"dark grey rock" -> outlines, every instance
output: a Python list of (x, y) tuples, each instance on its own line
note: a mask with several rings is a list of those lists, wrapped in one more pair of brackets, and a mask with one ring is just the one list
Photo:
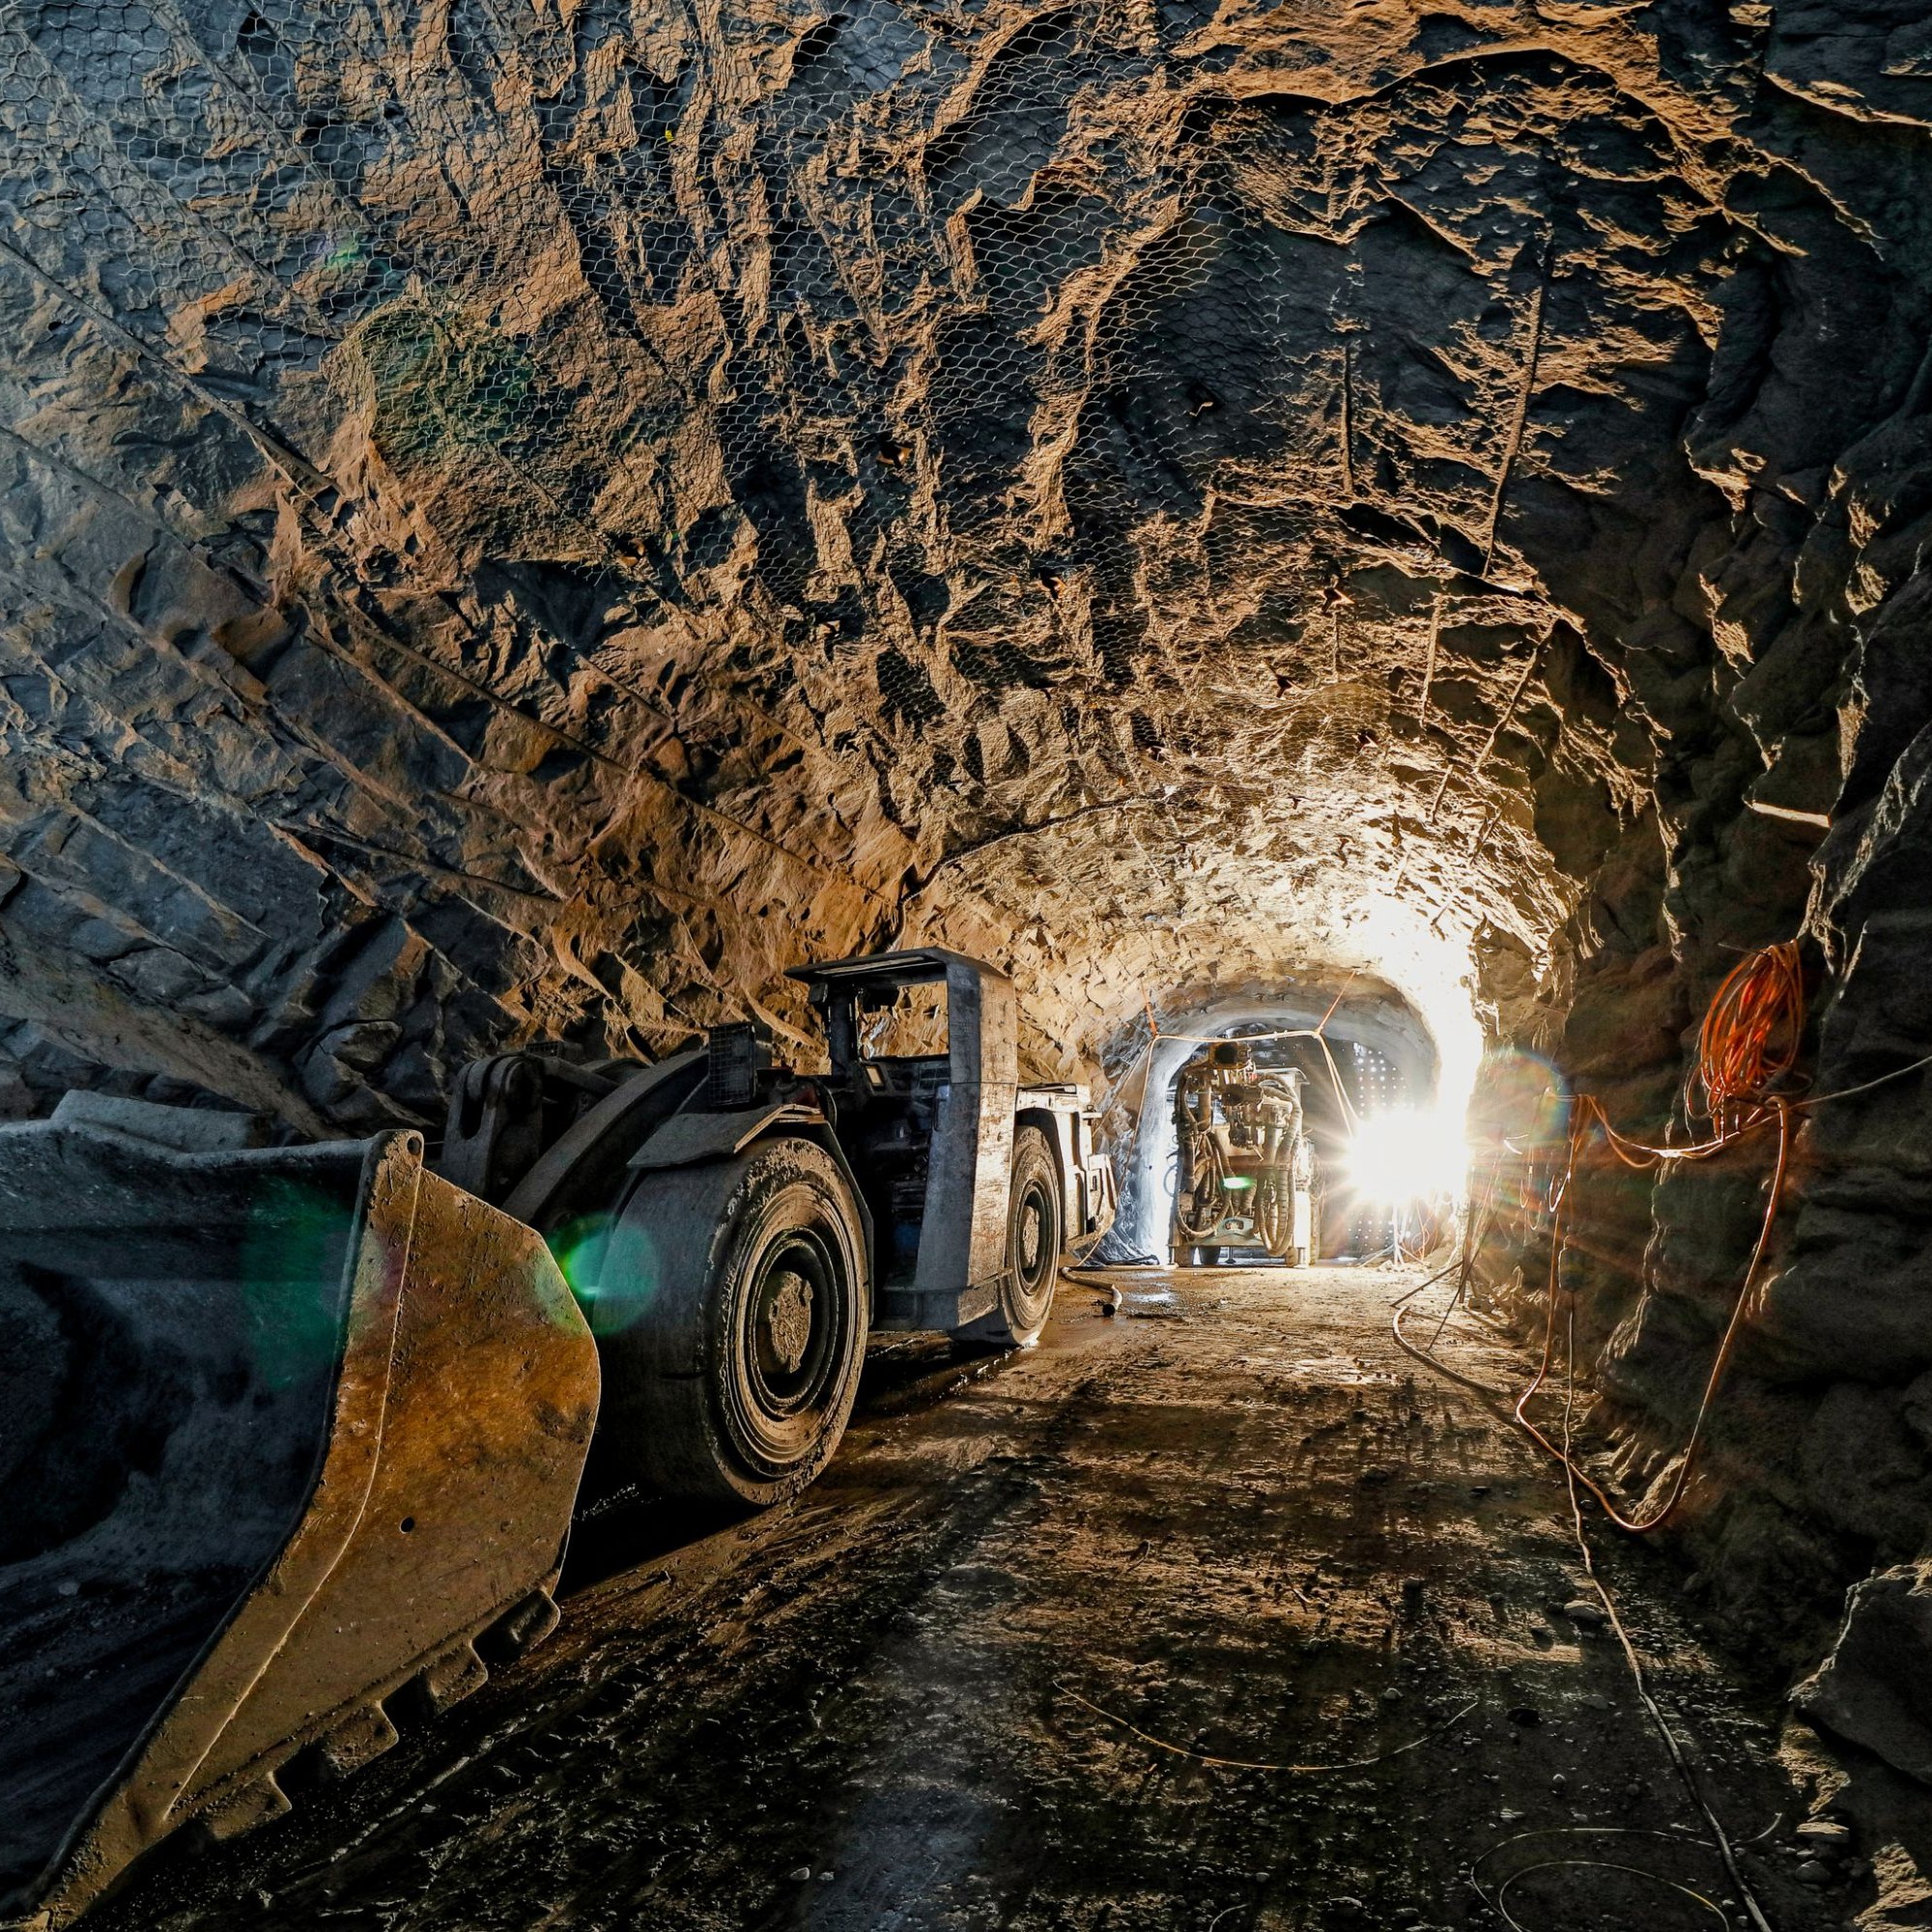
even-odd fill
[(1837, 1641), (1820, 1668), (1792, 1694), (1795, 1706), (1817, 1724), (1875, 1753), (1893, 1768), (1932, 1785), (1932, 1562), (1918, 1562), (1880, 1572), (1857, 1585), (1849, 1594)]
[(104, 1130), (183, 1152), (214, 1152), (266, 1146), (268, 1125), (258, 1115), (159, 1104), (128, 1097), (77, 1090), (67, 1093), (51, 1114), (54, 1124)]

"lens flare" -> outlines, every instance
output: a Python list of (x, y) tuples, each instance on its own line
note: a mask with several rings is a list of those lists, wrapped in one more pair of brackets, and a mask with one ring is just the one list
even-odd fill
[(577, 1216), (547, 1237), (552, 1255), (574, 1299), (585, 1309), (599, 1297), (598, 1273), (611, 1225), (608, 1215)]

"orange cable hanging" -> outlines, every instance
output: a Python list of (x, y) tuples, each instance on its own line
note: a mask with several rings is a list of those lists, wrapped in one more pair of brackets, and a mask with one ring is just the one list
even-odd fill
[[(1693, 1080), (1716, 1133), (1707, 1141), (1680, 1147), (1648, 1145), (1617, 1132), (1596, 1096), (1578, 1094), (1572, 1117), (1564, 1165), (1551, 1199), (1550, 1256), (1544, 1348), (1536, 1374), (1514, 1406), (1515, 1419), (1529, 1436), (1577, 1477), (1619, 1527), (1637, 1535), (1657, 1530), (1678, 1511), (1689, 1489), (1710, 1413), (1747, 1317), (1779, 1210), (1790, 1162), (1793, 1102), (1769, 1090), (1794, 1066), (1804, 1029), (1805, 1006), (1802, 960), (1796, 943), (1782, 942), (1752, 953), (1727, 976), (1714, 996), (1701, 1028)], [(1772, 1123), (1777, 1127), (1776, 1157), (1759, 1233), (1705, 1383), (1700, 1404), (1669, 1489), (1658, 1507), (1642, 1518), (1623, 1515), (1603, 1487), (1530, 1420), (1524, 1410), (1548, 1377), (1552, 1363), (1566, 1220), (1579, 1154), (1593, 1127), (1600, 1128), (1612, 1154), (1637, 1169), (1710, 1156), (1747, 1133)], [(1575, 1384), (1574, 1348), (1566, 1351), (1565, 1373)], [(1687, 1082), (1687, 1111), (1694, 1104)]]
[[(1523, 1412), (1549, 1374), (1553, 1352), (1561, 1258), (1565, 1250), (1563, 1225), (1568, 1184), (1574, 1174), (1576, 1144), (1553, 1214), (1549, 1277), (1543, 1355), (1534, 1378), (1515, 1404), (1514, 1418), (1529, 1436), (1576, 1476), (1597, 1500), (1612, 1522), (1633, 1534), (1646, 1534), (1661, 1527), (1679, 1508), (1689, 1488), (1708, 1418), (1739, 1339), (1775, 1226), (1788, 1170), (1791, 1140), (1790, 1104), (1776, 1096), (1767, 1103), (1779, 1127), (1776, 1161), (1760, 1231), (1704, 1387), (1700, 1405), (1669, 1490), (1659, 1508), (1640, 1520), (1625, 1516), (1599, 1483), (1586, 1472), (1564, 1448), (1551, 1441)], [(1566, 1357), (1566, 1373), (1574, 1379), (1574, 1352)]]
[(1734, 1109), (1761, 1104), (1775, 1081), (1789, 1072), (1796, 1061), (1804, 1028), (1805, 1008), (1803, 968), (1797, 944), (1782, 941), (1749, 955), (1724, 979), (1710, 1004), (1699, 1036), (1697, 1081), (1704, 1096), (1700, 1111), (1723, 1134), (1731, 1125)]
[[(1619, 1527), (1639, 1535), (1658, 1529), (1677, 1511), (1688, 1491), (1707, 1422), (1753, 1301), (1788, 1178), (1795, 1115), (1867, 1092), (1932, 1066), (1931, 1054), (1854, 1086), (1797, 1098), (1768, 1091), (1794, 1067), (1806, 1018), (1802, 961), (1796, 945), (1784, 942), (1748, 956), (1719, 987), (1700, 1030), (1698, 1062), (1687, 1086), (1687, 1108), (1692, 1080), (1701, 1088), (1716, 1133), (1699, 1143), (1658, 1146), (1619, 1133), (1595, 1095), (1578, 1094), (1564, 1140), (1566, 1156), (1543, 1207), (1551, 1218), (1551, 1251), (1543, 1356), (1535, 1376), (1515, 1405), (1514, 1417), (1526, 1434), (1572, 1473)], [(1530, 1421), (1523, 1410), (1550, 1375), (1568, 1199), (1580, 1152), (1593, 1127), (1601, 1130), (1609, 1152), (1628, 1166), (1644, 1170), (1674, 1162), (1708, 1158), (1739, 1139), (1774, 1124), (1777, 1130), (1777, 1151), (1759, 1233), (1704, 1387), (1698, 1410), (1668, 1492), (1655, 1511), (1640, 1520), (1623, 1515), (1604, 1489)], [(1426, 1350), (1415, 1347), (1402, 1334), (1400, 1303), (1392, 1324), (1398, 1345), (1427, 1366), (1487, 1397), (1499, 1394), (1446, 1367), (1432, 1352), (1448, 1314)], [(1530, 1159), (1548, 1142), (1520, 1147), (1504, 1140), (1508, 1151)], [(1575, 1388), (1574, 1339), (1566, 1349), (1565, 1373)], [(1424, 1288), (1456, 1271), (1454, 1265), (1420, 1286)], [(1565, 1329), (1574, 1337), (1574, 1309)]]

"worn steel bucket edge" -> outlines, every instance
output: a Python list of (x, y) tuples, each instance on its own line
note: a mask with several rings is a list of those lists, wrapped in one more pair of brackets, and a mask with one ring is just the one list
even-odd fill
[[(552, 1601), (600, 1395), (595, 1345), (538, 1234), (423, 1170), (420, 1136), (388, 1131), (367, 1143), (351, 1258), (349, 1317), (320, 1468), (302, 1520), (184, 1676), (113, 1778), (99, 1791), (37, 1887), (27, 1914), (8, 1922), (29, 1932), (60, 1932), (119, 1881), (137, 1859), (189, 1821), (223, 1838), (291, 1808), (274, 1774), (297, 1752), (319, 1746), (330, 1770), (349, 1772), (396, 1741), (382, 1701), (413, 1683), (438, 1709), (475, 1690), (488, 1674), (474, 1642), (494, 1629), (510, 1654), (547, 1634), (557, 1619)], [(543, 1335), (521, 1338), (522, 1389), (444, 1390), (443, 1413), (497, 1401), (532, 1410), (507, 1425), (542, 1440), (529, 1483), (540, 1506), (522, 1509), (510, 1555), (475, 1580), (468, 1614), (406, 1656), (377, 1657), (318, 1698), (312, 1682), (297, 1692), (277, 1679), (302, 1678), (300, 1650), (326, 1617), (345, 1613), (327, 1600), (361, 1541), (386, 1536), (390, 1523), (368, 1520), (384, 1463), (410, 1462), (411, 1405), (395, 1401), (397, 1361), (437, 1321), (459, 1322), (491, 1306)], [(241, 1758), (223, 1747), (247, 1716), (275, 1736)], [(461, 1222), (471, 1270), (447, 1269), (435, 1245)], [(518, 1505), (492, 1494), (491, 1517)], [(529, 1321), (532, 1284), (542, 1304), (536, 1323)], [(478, 1250), (495, 1267), (473, 1268)]]

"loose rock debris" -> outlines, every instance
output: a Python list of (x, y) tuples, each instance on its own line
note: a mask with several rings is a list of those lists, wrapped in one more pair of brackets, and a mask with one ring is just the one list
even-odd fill
[[(1606, 1932), (1749, 1921), (1634, 1692), (1619, 1647), (1585, 1631), (1565, 1496), (1545, 1467), (1461, 1388), (1430, 1383), (1378, 1343), (1381, 1277), (1358, 1269), (1175, 1273), (1175, 1329), (1058, 1319), (1037, 1350), (970, 1364), (940, 1341), (877, 1348), (853, 1431), (830, 1476), (797, 1503), (748, 1522), (693, 1521), (640, 1502), (581, 1531), (562, 1631), (551, 1643), (348, 1784), (316, 1793), (282, 1825), (197, 1859), (169, 1854), (97, 1916), (103, 1932), (353, 1927), (372, 1932), (521, 1932), (541, 1927), (1170, 1928), (1306, 1932), (1369, 1925)], [(1813, 1794), (1779, 1763), (1775, 1687), (1754, 1687), (1685, 1620), (1657, 1553), (1609, 1545), (1595, 1554), (1659, 1699), (1776, 1932), (1823, 1932), (1851, 1923), (1878, 1884), (1843, 1824), (1804, 1820)], [(1496, 1344), (1482, 1371), (1506, 1380), (1516, 1365)], [(1087, 1292), (1066, 1289), (1062, 1310), (1083, 1318)]]

